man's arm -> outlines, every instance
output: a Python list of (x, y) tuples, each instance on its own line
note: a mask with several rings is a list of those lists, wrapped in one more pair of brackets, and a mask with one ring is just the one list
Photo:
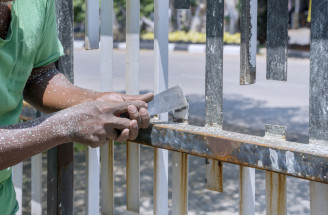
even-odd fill
[[(132, 140), (136, 138), (138, 134), (138, 129), (148, 127), (149, 123), (149, 116), (146, 102), (152, 99), (153, 95), (149, 94), (141, 96), (126, 96), (122, 94), (114, 93), (101, 93), (88, 90), (77, 87), (72, 84), (61, 74), (56, 69), (53, 63), (49, 66), (33, 70), (33, 71), (25, 87), (24, 94), (25, 100), (39, 109), (45, 112), (58, 112), (21, 124), (0, 128), (0, 170), (16, 164), (34, 155), (66, 142), (77, 142), (95, 147), (108, 143), (108, 139), (112, 139), (120, 142), (124, 142), (129, 139)], [(125, 118), (119, 117), (123, 114), (128, 115), (129, 118)]]
[[(24, 99), (29, 103), (36, 107), (40, 110), (44, 112), (48, 113), (56, 111), (63, 109), (82, 103), (95, 100), (102, 101), (118, 103), (126, 101), (142, 100), (143, 101), (148, 102), (153, 99), (153, 94), (149, 94), (141, 95), (130, 96), (119, 93), (113, 93), (109, 92), (105, 93), (102, 93), (81, 88), (74, 85), (62, 74), (57, 70), (54, 64), (51, 64), (45, 67), (39, 68), (33, 70), (27, 83), (24, 90)], [(145, 109), (141, 112), (147, 112)]]
[(77, 142), (88, 145), (92, 147), (97, 147), (102, 145), (108, 143), (108, 139), (113, 139), (119, 142), (124, 142), (128, 139), (136, 139), (138, 132), (138, 125), (137, 121), (119, 117), (123, 113), (128, 113), (128, 107), (132, 105), (138, 110), (146, 107), (146, 103), (141, 101), (133, 101), (116, 104), (106, 102), (97, 101), (93, 102), (89, 102), (77, 105), (71, 108), (66, 109), (53, 114), (47, 115), (25, 123), (0, 128), (0, 170), (1, 170), (16, 164), (32, 156), (56, 146), (68, 142)]

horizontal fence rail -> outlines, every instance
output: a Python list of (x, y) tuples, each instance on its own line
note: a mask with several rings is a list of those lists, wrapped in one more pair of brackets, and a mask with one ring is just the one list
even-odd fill
[(328, 183), (328, 149), (325, 141), (314, 141), (309, 144), (305, 144), (283, 140), (279, 140), (267, 136), (261, 137), (220, 130), (209, 127), (203, 127), (181, 124), (154, 123), (150, 128), (143, 130), (135, 142), (153, 147), (171, 150), (202, 157), (214, 159), (239, 165), (253, 167), (259, 169), (280, 173), (300, 178), (324, 183)]

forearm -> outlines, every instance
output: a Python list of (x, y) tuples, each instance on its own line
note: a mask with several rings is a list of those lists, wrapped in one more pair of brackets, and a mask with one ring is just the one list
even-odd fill
[(24, 89), (24, 99), (35, 107), (43, 112), (48, 113), (60, 110), (82, 103), (94, 100), (100, 95), (100, 93), (75, 86), (60, 73), (53, 67), (47, 69), (41, 73), (32, 74)]
[(18, 124), (12, 126), (0, 128), (0, 170), (4, 169), (19, 163), (24, 160), (32, 156), (40, 153), (58, 145), (66, 142), (70, 142), (69, 130), (65, 129), (68, 126), (64, 126), (65, 122), (64, 122), (54, 114), (55, 115), (50, 115), (44, 116), (26, 123)]

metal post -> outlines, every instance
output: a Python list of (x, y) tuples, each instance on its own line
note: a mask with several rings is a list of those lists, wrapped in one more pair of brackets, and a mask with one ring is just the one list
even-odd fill
[(47, 171), (48, 169), (47, 176), (47, 214), (53, 215), (57, 215), (57, 203), (58, 193), (57, 188), (58, 190), (57, 165), (57, 147), (55, 147), (47, 152), (47, 157), (48, 161), (47, 162)]
[[(286, 175), (276, 173), (267, 171), (266, 174), (266, 215), (287, 215), (287, 205), (286, 182)], [(267, 139), (284, 140), (286, 139), (286, 127), (282, 126), (272, 125), (265, 125), (265, 136)], [(274, 162), (271, 162), (275, 164), (279, 163), (277, 154), (273, 150), (269, 150), (270, 152), (270, 159)], [(286, 162), (288, 166), (294, 160), (286, 156)], [(272, 168), (276, 168), (273, 164)], [(291, 154), (291, 152), (288, 153)]]
[[(73, 157), (73, 143), (69, 143), (62, 145), (48, 151), (48, 172), (47, 205), (47, 214), (59, 214), (63, 215), (68, 214), (73, 214)], [(73, 82), (73, 1), (61, 0), (56, 0), (56, 14), (57, 20), (58, 36), (64, 48), (65, 55), (56, 64), (57, 68), (71, 81)]]
[[(188, 213), (188, 179), (189, 159), (188, 154), (177, 152), (172, 152), (172, 214), (187, 215)], [(173, 116), (173, 122), (182, 122), (187, 125), (188, 123), (188, 107), (183, 110), (178, 111), (174, 111)]]
[[(154, 90), (155, 94), (156, 94), (165, 90), (168, 89), (168, 40), (169, 18), (169, 1), (155, 0), (155, 6), (154, 10), (155, 15), (154, 44)], [(168, 215), (168, 151), (166, 150), (156, 148), (154, 151), (154, 215)], [(164, 113), (159, 116), (160, 121), (168, 121), (168, 113)]]
[(300, 0), (295, 0), (295, 10), (293, 20), (292, 26), (295, 30), (296, 29), (299, 27), (299, 21), (300, 5), (301, 4)]
[(31, 214), (36, 215), (42, 214), (42, 166), (42, 154), (39, 154), (32, 157), (32, 161), (31, 164), (32, 168), (31, 193)]
[(19, 209), (16, 213), (16, 215), (22, 215), (22, 204), (23, 194), (22, 190), (23, 180), (23, 162), (20, 163), (12, 167), (12, 178), (15, 189), (16, 197), (16, 199), (18, 203)]
[[(328, 15), (327, 17), (328, 9), (328, 0), (312, 0), (311, 25), (311, 41), (310, 74), (310, 118), (309, 122), (310, 132), (310, 144), (316, 140), (328, 141), (328, 111), (327, 113), (328, 105), (327, 99), (328, 89), (328, 79), (327, 75), (328, 67), (327, 61), (328, 45)], [(323, 215), (328, 213), (328, 206), (327, 202), (328, 198), (328, 186), (320, 183), (310, 182), (311, 210), (311, 215)]]
[[(100, 46), (101, 58), (100, 62), (101, 84), (101, 88), (103, 92), (109, 92), (113, 90), (113, 80), (112, 76), (113, 60), (113, 18), (114, 14), (113, 9), (113, 0), (101, 0), (101, 11), (100, 38), (101, 48)], [(110, 140), (108, 144), (103, 146), (100, 148), (101, 164), (101, 214), (106, 215), (114, 215), (114, 142)]]
[[(205, 112), (206, 126), (213, 126), (218, 128), (216, 129), (222, 129), (223, 119), (222, 109), (223, 105), (223, 34), (224, 12), (224, 1), (208, 0), (207, 4), (206, 35), (207, 35), (206, 42), (206, 72), (205, 95)], [(218, 191), (222, 191), (222, 177), (220, 168), (222, 165), (217, 161), (209, 159), (207, 167), (207, 188)], [(218, 169), (212, 172), (212, 167), (216, 168)]]
[(240, 167), (240, 189), (239, 187), (240, 195), (240, 209), (239, 214), (242, 215), (254, 215), (255, 213), (255, 169), (247, 167), (241, 166)]
[(241, 60), (240, 71), (240, 85), (254, 84), (256, 80), (256, 64), (257, 42), (257, 0), (242, 0), (241, 15), (240, 23), (241, 31), (241, 47), (240, 52), (241, 50), (240, 56)]
[(278, 1), (272, 0), (268, 0), (268, 4), (267, 27), (267, 71), (266, 78), (270, 80), (287, 81), (287, 63), (288, 41), (288, 0), (282, 0)]
[(88, 49), (98, 49), (99, 47), (99, 0), (86, 0), (85, 2), (86, 6), (85, 19), (85, 48)]
[(87, 194), (87, 213), (88, 215), (99, 214), (100, 210), (100, 198), (99, 200), (100, 194), (100, 168), (99, 170), (100, 164), (100, 149), (98, 148), (94, 148), (88, 147), (87, 156), (87, 191), (86, 196)]
[[(94, 148), (88, 147), (87, 158), (87, 163), (88, 167), (87, 176), (88, 177), (87, 182), (87, 214), (91, 215), (92, 214), (99, 214), (100, 208), (100, 168), (99, 170), (100, 164), (100, 148)], [(85, 5), (86, 3), (85, 26), (85, 49), (99, 49), (99, 0), (86, 0)]]
[(189, 159), (188, 158), (188, 154), (177, 152), (172, 152), (172, 214), (187, 215), (188, 213), (188, 163)]
[[(140, 27), (139, 23), (140, 19), (140, 0), (127, 0), (127, 11), (126, 24), (127, 22), (126, 31), (127, 54), (126, 57), (126, 93), (132, 95), (139, 94), (139, 53)], [(127, 142), (127, 165), (126, 169), (127, 185), (127, 210), (139, 214), (140, 210), (140, 147), (138, 144), (131, 142)]]
[(266, 172), (266, 214), (269, 215), (286, 215), (287, 213), (287, 207), (286, 184), (286, 175), (274, 173), (275, 172)]
[(215, 160), (209, 159), (205, 159), (206, 167), (206, 188), (210, 190), (221, 192), (223, 192), (223, 163)]

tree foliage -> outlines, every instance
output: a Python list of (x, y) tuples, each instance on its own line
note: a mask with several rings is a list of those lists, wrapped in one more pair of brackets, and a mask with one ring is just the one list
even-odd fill
[[(77, 22), (83, 22), (85, 17), (85, 0), (73, 0), (74, 8), (74, 20)], [(114, 11), (118, 22), (125, 22), (126, 8), (126, 0), (114, 0)], [(152, 0), (141, 0), (140, 3), (140, 14), (141, 16), (150, 17), (152, 14), (154, 10), (154, 1)]]

